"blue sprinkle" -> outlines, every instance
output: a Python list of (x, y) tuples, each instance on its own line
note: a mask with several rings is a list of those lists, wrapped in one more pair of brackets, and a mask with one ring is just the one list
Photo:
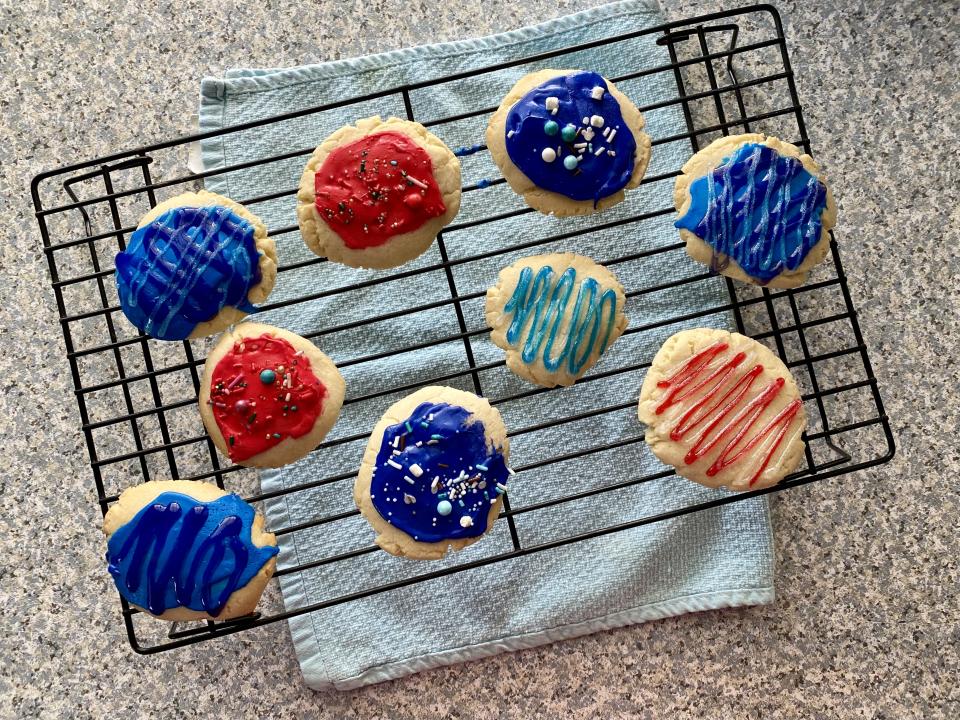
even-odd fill
[(461, 507), (465, 507), (464, 501), (462, 499), (458, 501), (459, 506)]
[(484, 189), (492, 185), (492, 181), (487, 179), (481, 179), (476, 184), (478, 189)]
[(485, 147), (484, 145), (476, 144), (469, 147), (462, 147), (453, 152), (457, 157), (461, 157), (474, 154), (483, 150)]

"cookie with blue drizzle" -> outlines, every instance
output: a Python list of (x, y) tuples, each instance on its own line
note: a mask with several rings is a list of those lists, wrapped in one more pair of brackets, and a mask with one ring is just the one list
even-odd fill
[(267, 237), (267, 228), (257, 216), (235, 201), (212, 192), (198, 191), (179, 195), (158, 205), (143, 217), (124, 250), (117, 255), (115, 274), (121, 309), (131, 323), (151, 337), (164, 340), (179, 340), (209, 336), (223, 330), (256, 310), (255, 305), (266, 300), (276, 280), (277, 259), (274, 241)]
[(223, 620), (242, 617), (253, 612), (268, 581), (274, 572), (278, 551), (275, 535), (264, 531), (264, 518), (239, 497), (208, 483), (188, 481), (151, 481), (126, 489), (104, 517), (103, 530), (107, 538), (106, 558), (109, 571), (120, 594), (132, 605), (157, 618), (170, 621)]
[(508, 468), (509, 445), (505, 426), (498, 411), (480, 396), (452, 388), (436, 386), (423, 388), (392, 405), (377, 424), (370, 437), (354, 487), (354, 498), (359, 511), (377, 533), (375, 542), (390, 554), (416, 559), (439, 559), (451, 549), (459, 550), (477, 541), (492, 527), (502, 507), (508, 481), (513, 472)]
[(491, 328), (491, 341), (506, 351), (506, 364), (516, 375), (546, 387), (573, 385), (624, 332), (627, 324), (624, 289), (612, 272), (589, 258), (571, 253), (560, 253), (527, 257), (512, 264), (500, 272), (496, 285), (488, 289), (486, 297), (486, 319)]
[(486, 139), (491, 155), (512, 188), (533, 208), (543, 213), (564, 216), (588, 214), (608, 208), (622, 201), (626, 190), (638, 186), (650, 158), (651, 139), (643, 131), (645, 121), (636, 106), (609, 81), (597, 73), (577, 70), (544, 70), (527, 75), (514, 85), (488, 123)]
[(795, 146), (772, 137), (751, 133), (720, 138), (698, 152), (684, 165), (675, 185), (674, 200), (679, 216), (675, 223), (691, 257), (724, 275), (743, 282), (776, 288), (791, 288), (804, 284), (811, 269), (828, 255), (831, 228), (835, 225), (837, 210), (831, 191), (825, 184), (819, 167), (813, 159)]

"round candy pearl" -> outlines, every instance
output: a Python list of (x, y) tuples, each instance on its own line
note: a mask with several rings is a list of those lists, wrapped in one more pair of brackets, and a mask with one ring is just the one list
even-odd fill
[(568, 124), (561, 130), (561, 135), (562, 139), (566, 142), (572, 142), (576, 138), (576, 134), (577, 130), (576, 126), (572, 124)]
[(452, 504), (446, 500), (441, 500), (437, 505), (436, 509), (439, 515), (444, 516), (449, 515), (452, 511)]
[(404, 197), (403, 201), (405, 205), (411, 208), (416, 208), (422, 205), (423, 199), (422, 194), (415, 192), (411, 192)]
[(548, 120), (544, 126), (544, 131), (547, 135), (551, 136), (556, 135), (559, 131), (559, 127), (558, 123), (552, 120)]
[(569, 156), (565, 157), (563, 163), (565, 168), (572, 171), (578, 167), (578, 161), (576, 157), (572, 155), (567, 155)]
[(268, 385), (273, 384), (276, 379), (276, 373), (271, 369), (263, 369), (260, 374), (260, 379), (263, 384)]
[(550, 163), (556, 159), (556, 151), (552, 148), (548, 147), (543, 150), (541, 154), (543, 161)]
[(250, 411), (251, 407), (249, 401), (244, 399), (240, 399), (235, 403), (234, 408), (237, 413), (242, 415), (246, 414)]
[(472, 517), (464, 515), (460, 519), (460, 523), (461, 527), (466, 528), (471, 527), (473, 524)]

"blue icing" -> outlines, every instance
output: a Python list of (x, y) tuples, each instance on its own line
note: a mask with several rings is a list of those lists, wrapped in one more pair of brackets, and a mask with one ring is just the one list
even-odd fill
[(279, 552), (275, 546), (256, 547), (251, 540), (251, 531), (255, 513), (252, 507), (233, 494), (222, 497), (212, 502), (202, 502), (182, 493), (164, 492), (143, 508), (129, 521), (114, 532), (109, 538), (107, 555), (108, 569), (119, 591), (128, 601), (158, 616), (170, 608), (183, 607), (217, 616), (223, 609), (232, 593), (250, 582), (268, 560)]
[(765, 283), (784, 271), (796, 269), (819, 240), (821, 233), (821, 214), (826, 204), (826, 188), (818, 178), (807, 171), (798, 159), (784, 156), (764, 145), (749, 143), (742, 146), (719, 166), (690, 185), (691, 203), (685, 215), (676, 221), (675, 226), (693, 232), (717, 252), (732, 258), (747, 274)]
[(577, 275), (575, 268), (567, 268), (557, 279), (552, 267), (545, 265), (534, 274), (530, 267), (523, 268), (513, 294), (504, 307), (504, 315), (514, 314), (505, 336), (511, 345), (524, 344), (520, 356), (527, 365), (541, 358), (547, 371), (554, 372), (564, 367), (573, 375), (579, 374), (599, 341), (601, 354), (606, 350), (615, 323), (617, 296), (612, 288), (600, 293), (600, 284), (593, 277), (587, 277), (580, 283), (565, 340), (560, 348), (556, 347), (558, 331), (572, 297)]
[[(502, 453), (488, 446), (483, 424), (462, 407), (443, 403), (423, 403), (417, 407), (407, 421), (386, 428), (375, 463), (370, 492), (373, 505), (386, 521), (420, 542), (435, 542), (481, 536), (486, 530), (490, 506), (504, 490), (509, 473)], [(445, 510), (444, 502), (450, 503), (451, 509), (446, 515), (437, 509)]]
[[(595, 203), (625, 187), (633, 173), (636, 144), (632, 133), (624, 121), (619, 103), (607, 90), (606, 80), (597, 73), (582, 72), (571, 75), (555, 77), (533, 89), (511, 107), (505, 126), (507, 152), (512, 162), (537, 186), (579, 201), (592, 199)], [(563, 139), (567, 126), (572, 126), (578, 132), (572, 140)], [(557, 98), (557, 110), (555, 114), (546, 107), (548, 98)], [(597, 115), (603, 119), (603, 127), (592, 127), (590, 119)], [(594, 88), (602, 88), (604, 92), (599, 100), (592, 97)], [(549, 161), (541, 154), (549, 148), (555, 157)], [(602, 135), (605, 129), (614, 134), (611, 142)], [(588, 142), (583, 135), (585, 131), (594, 136)], [(581, 150), (575, 146), (584, 142), (589, 145)]]
[(212, 319), (224, 306), (234, 306), (248, 313), (257, 310), (247, 299), (248, 292), (260, 281), (259, 260), (252, 224), (224, 207), (214, 206), (201, 208), (181, 207), (170, 210), (134, 233), (126, 250), (116, 255), (116, 277), (120, 302), (125, 315), (134, 325), (154, 338), (172, 340), (186, 339), (198, 324)]

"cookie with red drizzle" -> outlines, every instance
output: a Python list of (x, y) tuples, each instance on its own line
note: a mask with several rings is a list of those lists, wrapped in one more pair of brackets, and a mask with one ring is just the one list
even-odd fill
[(760, 489), (777, 483), (798, 465), (804, 446), (801, 435), (805, 427), (805, 414), (797, 385), (784, 364), (764, 346), (747, 337), (721, 330), (702, 329), (682, 331), (671, 337), (658, 352), (642, 387), (638, 415), (647, 426), (646, 439), (659, 459), (674, 466), (680, 475), (712, 487), (724, 486), (736, 490)]
[(459, 161), (442, 142), (417, 123), (392, 118), (385, 122), (376, 117), (340, 129), (318, 147), (308, 163), (300, 184), (298, 214), (302, 234), (309, 247), (318, 254), (348, 265), (377, 268), (395, 266), (418, 255), (428, 247), (440, 229), (453, 218), (459, 208), (460, 186)]
[(225, 334), (206, 361), (200, 399), (203, 421), (216, 445), (235, 463), (255, 467), (277, 467), (301, 458), (317, 446), (336, 419), (343, 401), (344, 383), (334, 364), (310, 342), (292, 333), (268, 326), (246, 323)]

